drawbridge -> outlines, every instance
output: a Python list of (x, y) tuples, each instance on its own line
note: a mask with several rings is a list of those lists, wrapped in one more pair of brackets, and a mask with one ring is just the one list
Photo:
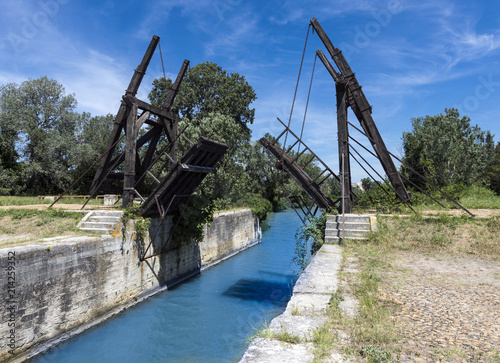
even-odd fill
[[(305, 208), (305, 203), (299, 198), (295, 196), (289, 197), (292, 206), (303, 220), (313, 213), (313, 203), (318, 208), (325, 211), (336, 208), (344, 213), (352, 213), (353, 201), (358, 197), (352, 192), (351, 173), (351, 157), (368, 175), (391, 199), (395, 199), (406, 205), (413, 211), (410, 205), (410, 194), (403, 183), (403, 179), (410, 182), (408, 178), (400, 174), (394, 163), (393, 158), (398, 161), (420, 177), (428, 184), (439, 192), (456, 205), (471, 215), (469, 211), (396, 156), (389, 152), (380, 134), (372, 116), (372, 107), (368, 101), (353, 71), (343, 55), (341, 50), (335, 47), (315, 17), (311, 18), (308, 29), (288, 125), (278, 119), (285, 129), (274, 141), (265, 138), (259, 139), (260, 143), (276, 157), (281, 168), (289, 174), (312, 200), (311, 206)], [(302, 131), (299, 137), (291, 131), (290, 125), (309, 35), (311, 27), (323, 43), (337, 68), (336, 70), (321, 50), (317, 50), (314, 63), (302, 127), (303, 132), (305, 122), (316, 61), (319, 58), (334, 81), (336, 90), (339, 168), (338, 177), (302, 140)], [(341, 184), (341, 198), (334, 201), (321, 189), (321, 184), (328, 178), (334, 176)], [(356, 150), (354, 145), (359, 146), (379, 161), (385, 173), (385, 178)], [(323, 172), (313, 179), (305, 170), (305, 166), (314, 161), (318, 163)], [(367, 138), (371, 146), (371, 150), (352, 137), (349, 133), (349, 126)], [(378, 182), (361, 162), (361, 160), (382, 180), (388, 180), (387, 186), (395, 193), (392, 195)], [(347, 118), (349, 107), (358, 121), (361, 128), (354, 126)], [(305, 165), (301, 167), (298, 163), (298, 158), (306, 152), (312, 155)], [(291, 155), (292, 150), (297, 144), (305, 147), (301, 152), (297, 151), (297, 155)], [(286, 141), (289, 134), (296, 139), (290, 147), (286, 148)], [(278, 140), (286, 134), (283, 147), (279, 147)], [(441, 205), (437, 200), (424, 190), (413, 185)], [(299, 208), (305, 217), (300, 216)]]
[[(122, 208), (130, 207), (136, 198), (142, 202), (138, 214), (146, 216), (161, 216), (162, 220), (168, 214), (176, 212), (185, 201), (190, 198), (207, 175), (216, 172), (216, 165), (228, 148), (225, 144), (203, 137), (195, 143), (183, 134), (188, 125), (179, 131), (180, 116), (171, 108), (189, 65), (189, 60), (184, 60), (176, 79), (166, 91), (166, 96), (161, 108), (141, 100), (136, 96), (147, 69), (161, 38), (154, 35), (122, 98), (105, 151), (101, 156), (84, 174), (88, 173), (94, 166), (98, 165), (89, 193), (91, 197), (101, 194), (122, 194)], [(179, 139), (184, 140), (190, 147), (180, 159), (179, 155)], [(64, 194), (78, 182), (77, 179), (53, 204), (57, 202)], [(145, 185), (148, 178), (149, 186)], [(160, 168), (158, 163), (164, 163)], [(153, 189), (151, 183), (156, 184)]]
[[(310, 147), (306, 145), (302, 139), (298, 136), (278, 118), (278, 121), (284, 126), (285, 130), (275, 139), (271, 141), (266, 138), (261, 138), (259, 142), (278, 159), (278, 168), (287, 171), (291, 176), (302, 188), (319, 209), (338, 209), (341, 199), (333, 200), (321, 189), (321, 185), (332, 176), (340, 182), (339, 176), (333, 171), (328, 166)], [(312, 163), (318, 164), (321, 169), (317, 176), (313, 178), (305, 170), (306, 166)], [(279, 144), (280, 139), (287, 133), (295, 140), (289, 148), (282, 148)], [(292, 206), (296, 205), (300, 208), (303, 208), (304, 203), (296, 196), (290, 196)], [(304, 164), (299, 165), (298, 160), (306, 153), (311, 156)], [(291, 150), (298, 145), (302, 145), (302, 150), (295, 155), (290, 155)], [(303, 213), (308, 215), (307, 211), (311, 212), (311, 206)], [(358, 198), (353, 192), (351, 197)]]

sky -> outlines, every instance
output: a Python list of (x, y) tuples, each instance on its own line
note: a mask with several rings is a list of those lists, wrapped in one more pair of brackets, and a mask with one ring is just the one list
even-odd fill
[[(63, 84), (67, 94), (75, 93), (79, 112), (89, 112), (94, 116), (117, 112), (120, 100), (153, 35), (159, 35), (165, 74), (175, 79), (184, 59), (189, 59), (191, 66), (207, 61), (216, 63), (228, 72), (243, 75), (256, 92), (258, 98), (252, 105), (255, 109), (255, 121), (251, 126), (254, 141), (268, 133), (277, 136), (283, 129), (276, 117), (288, 122), (307, 33), (308, 40), (291, 123), (291, 129), (300, 134), (312, 74), (313, 78), (302, 140), (334, 170), (338, 170), (335, 84), (319, 59), (312, 73), (316, 49), (328, 53), (317, 35), (307, 32), (310, 19), (315, 16), (336, 47), (342, 50), (373, 108), (373, 118), (389, 150), (397, 155), (402, 154), (402, 133), (411, 131), (411, 119), (444, 113), (446, 108), (454, 107), (471, 118), (471, 123), (495, 134), (495, 142), (500, 141), (500, 3), (496, 0), (419, 0), (331, 0), (327, 1), (159, 0), (154, 1), (110, 0), (14, 0), (2, 2), (0, 18), (0, 85), (48, 76)], [(146, 100), (153, 80), (164, 75), (158, 47), (138, 93), (140, 99)], [(352, 182), (368, 176), (361, 168), (352, 162)], [(377, 161), (365, 152), (361, 154), (382, 173)], [(368, 141), (352, 129), (352, 136), (368, 146)], [(348, 117), (353, 124), (359, 124), (351, 112)]]

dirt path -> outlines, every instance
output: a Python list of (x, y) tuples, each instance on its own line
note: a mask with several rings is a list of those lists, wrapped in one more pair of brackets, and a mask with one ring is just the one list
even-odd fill
[(395, 305), (395, 313), (391, 317), (406, 338), (401, 344), (400, 362), (500, 362), (500, 261), (483, 260), (473, 257), (449, 257), (445, 256), (431, 257), (413, 253), (411, 254), (399, 253), (391, 256), (391, 262), (394, 268), (387, 272), (381, 287), (381, 298)]

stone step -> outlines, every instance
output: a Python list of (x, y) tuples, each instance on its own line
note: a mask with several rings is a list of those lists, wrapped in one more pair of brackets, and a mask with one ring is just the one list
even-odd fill
[[(368, 215), (345, 214), (345, 218), (345, 222), (353, 222), (370, 223), (370, 216)], [(327, 222), (342, 222), (344, 219), (341, 215), (327, 215)]]
[(107, 228), (90, 228), (80, 227), (81, 230), (89, 231), (99, 233), (107, 233), (111, 230)]
[[(367, 238), (369, 235), (369, 231), (365, 230), (350, 230), (346, 229), (344, 232), (345, 237), (352, 237), (354, 238), (359, 237), (363, 237)], [(326, 229), (325, 232), (325, 236), (332, 237), (338, 237), (342, 236), (342, 230), (336, 229)]]
[(95, 210), (92, 215), (95, 216), (105, 216), (109, 217), (114, 216), (112, 217), (117, 217), (121, 218), (123, 214), (123, 211), (113, 211), (99, 210)]
[(84, 222), (82, 226), (82, 229), (87, 228), (105, 229), (109, 230), (114, 228), (113, 227), (117, 224), (115, 223), (106, 222), (102, 222), (86, 221), (88, 222)]
[(121, 221), (121, 215), (120, 217), (116, 216), (92, 216), (87, 220), (90, 222), (104, 222), (113, 223), (115, 224)]
[(346, 229), (367, 230), (367, 231), (371, 230), (371, 223), (359, 222), (350, 222), (352, 221), (346, 222), (337, 222), (329, 221), (331, 222), (326, 222), (326, 229), (340, 229), (344, 227)]
[(325, 231), (325, 243), (330, 244), (338, 244), (342, 237), (342, 228), (344, 228), (344, 239), (363, 240), (367, 240), (372, 229), (376, 231), (376, 226), (374, 216), (367, 215), (345, 214), (345, 218), (341, 215), (327, 215), (327, 219)]
[(122, 211), (111, 211), (96, 210), (92, 211), (89, 211), (85, 216), (79, 223), (77, 227), (82, 230), (95, 232), (98, 233), (107, 233), (111, 231), (120, 223), (123, 213)]
[[(342, 239), (339, 237), (325, 237), (325, 244), (339, 244), (339, 241)], [(368, 238), (366, 237), (358, 237), (354, 238), (345, 236), (346, 239), (364, 240), (368, 240)]]

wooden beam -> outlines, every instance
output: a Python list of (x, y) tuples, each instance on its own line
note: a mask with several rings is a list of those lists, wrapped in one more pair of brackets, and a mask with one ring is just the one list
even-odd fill
[[(108, 155), (102, 159), (94, 177), (89, 193), (93, 196), (97, 193), (104, 180), (112, 169), (108, 168), (116, 146), (112, 147), (119, 138), (123, 129), (125, 123), (128, 118), (127, 108), (126, 104), (122, 102), (117, 113), (114, 123), (114, 126), (109, 140), (106, 149), (109, 150)], [(154, 35), (148, 47), (140, 64), (136, 69), (126, 90), (126, 95), (131, 96), (135, 96), (141, 83), (154, 52), (159, 41), (159, 37)]]
[(409, 203), (410, 197), (388, 152), (384, 142), (379, 132), (371, 115), (372, 109), (357, 80), (352, 70), (339, 49), (335, 47), (315, 17), (309, 21), (327, 49), (338, 68), (348, 87), (350, 95), (349, 100), (351, 106), (365, 132), (376, 142), (372, 142), (372, 146), (377, 154), (385, 171), (393, 186), (399, 199), (405, 203)]
[(162, 108), (169, 110), (170, 110), (173, 104), (175, 98), (179, 90), (181, 83), (189, 65), (189, 60), (184, 60), (183, 64), (174, 83), (173, 83), (168, 92), (165, 100), (162, 106)]
[[(214, 169), (216, 164), (226, 151), (228, 146), (202, 137), (199, 142), (188, 150), (182, 159), (180, 164), (176, 164), (173, 168), (155, 189), (150, 196), (139, 209), (139, 213), (144, 216), (148, 216), (158, 214), (156, 203), (156, 196), (163, 205), (169, 204), (177, 195), (191, 195), (195, 189), (202, 182), (206, 175)], [(169, 213), (176, 211), (178, 207), (182, 204), (182, 200), (172, 203)], [(213, 147), (203, 147), (203, 145), (207, 146), (211, 145)]]
[(99, 189), (107, 175), (111, 171), (109, 168), (110, 161), (113, 155), (114, 151), (116, 147), (116, 141), (121, 137), (121, 133), (123, 129), (123, 119), (128, 117), (126, 104), (121, 103), (118, 113), (115, 119), (112, 132), (107, 144), (106, 149), (109, 153), (103, 158), (102, 158), (91, 185), (89, 193), (92, 196), (96, 195)]
[(148, 111), (144, 111), (142, 115), (136, 120), (135, 129), (135, 133), (137, 134), (139, 130), (149, 117), (150, 116), (150, 112)]
[(338, 140), (339, 150), (339, 171), (341, 186), (343, 193), (342, 200), (343, 208), (345, 213), (352, 213), (351, 182), (348, 135), (347, 112), (347, 90), (346, 83), (342, 80), (336, 83), (337, 111)]
[(343, 78), (334, 68), (321, 50), (317, 50), (317, 52), (316, 53), (324, 65), (325, 67), (332, 77), (334, 79), (335, 83), (344, 82)]
[[(152, 129), (142, 136), (137, 140), (137, 149), (139, 149), (143, 146), (151, 139), (157, 134), (161, 135), (161, 128), (152, 128)], [(109, 171), (110, 172), (116, 169), (120, 164), (124, 162), (125, 158), (125, 152), (122, 152), (122, 153), (109, 162), (109, 166), (110, 164)]]
[(158, 36), (154, 35), (148, 47), (140, 64), (136, 69), (132, 78), (126, 91), (126, 95), (135, 96), (138, 90), (155, 50), (158, 43), (160, 39)]
[(142, 169), (141, 173), (136, 180), (135, 189), (140, 190), (145, 180), (143, 173), (149, 172), (152, 159), (156, 150), (157, 145), (161, 136), (161, 128), (154, 128), (155, 133), (153, 134), (145, 156), (142, 163)]
[(265, 138), (262, 138), (258, 141), (275, 156), (279, 162), (283, 161), (283, 166), (292, 177), (321, 209), (326, 209), (334, 207), (333, 201), (327, 196), (304, 170), (295, 162), (291, 159), (289, 155), (283, 152), (283, 149), (274, 144)]
[(157, 107), (139, 99), (134, 96), (125, 95), (121, 97), (128, 105), (137, 104), (138, 109), (150, 112), (150, 113), (160, 117), (163, 117), (169, 120), (173, 120), (178, 118), (172, 111), (164, 109)]
[(133, 195), (132, 190), (135, 184), (136, 158), (137, 148), (136, 150), (137, 142), (137, 137), (135, 125), (136, 125), (137, 111), (137, 105), (133, 105), (127, 120), (126, 133), (125, 158), (125, 169), (122, 207), (127, 208), (131, 206), (133, 201)]
[(212, 167), (207, 167), (194, 165), (180, 164), (180, 168), (184, 171), (200, 173), (214, 173), (216, 172), (216, 168)]

